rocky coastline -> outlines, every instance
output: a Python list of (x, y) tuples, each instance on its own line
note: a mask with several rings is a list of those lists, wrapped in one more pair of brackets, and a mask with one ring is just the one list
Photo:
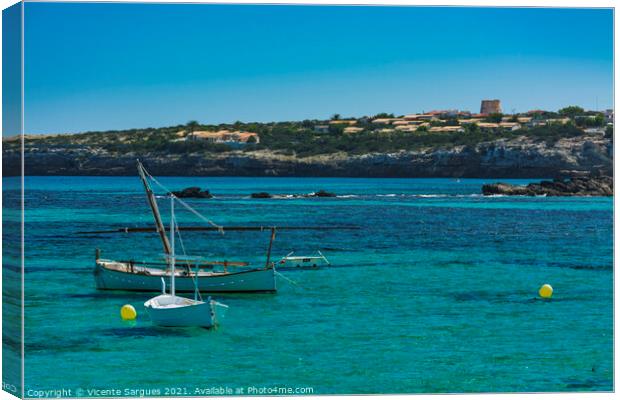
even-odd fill
[(525, 196), (613, 196), (613, 178), (610, 176), (577, 176), (566, 179), (558, 178), (551, 181), (547, 180), (536, 183), (532, 183), (525, 186), (502, 183), (487, 184), (482, 186), (482, 193), (487, 196), (492, 195)]
[[(563, 138), (552, 143), (521, 137), (485, 142), (470, 146), (453, 146), (415, 150), (405, 150), (389, 153), (349, 154), (344, 152), (302, 157), (269, 150), (243, 151), (239, 150), (220, 153), (169, 154), (164, 152), (134, 153), (114, 153), (92, 146), (80, 146), (48, 149), (28, 148), (24, 153), (25, 175), (48, 176), (52, 175), (87, 176), (135, 176), (135, 160), (139, 158), (152, 174), (159, 176), (267, 176), (324, 177), (436, 177), (459, 178), (527, 178), (556, 177), (564, 170), (589, 172), (594, 170), (603, 171), (610, 175), (613, 168), (613, 144), (611, 139), (596, 135), (586, 136)], [(16, 150), (3, 150), (3, 176), (19, 176), (21, 172), (20, 152)]]

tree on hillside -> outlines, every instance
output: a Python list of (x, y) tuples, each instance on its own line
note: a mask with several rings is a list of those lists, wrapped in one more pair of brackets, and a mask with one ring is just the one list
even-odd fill
[(186, 129), (188, 134), (190, 134), (194, 132), (198, 129), (199, 125), (198, 121), (194, 120), (191, 120), (186, 123)]
[(336, 114), (332, 114), (334, 115), (330, 118), (333, 120), (339, 120), (341, 117), (341, 115), (337, 113)]
[(464, 129), (467, 134), (479, 134), (481, 131), (480, 127), (475, 123), (467, 123), (469, 124), (464, 124)]
[(604, 116), (601, 114), (593, 116), (577, 116), (574, 120), (576, 125), (580, 127), (601, 127), (605, 125)]
[(392, 113), (381, 113), (377, 114), (373, 117), (374, 119), (383, 118), (394, 118), (394, 114)]
[(493, 113), (487, 116), (489, 117), (486, 118), (486, 122), (494, 123), (498, 123), (502, 121), (503, 114), (501, 113)]
[(578, 115), (580, 115), (584, 113), (584, 109), (578, 106), (568, 106), (563, 108), (558, 111), (559, 114), (566, 117), (573, 118)]
[(329, 128), (329, 133), (333, 134), (334, 135), (339, 135), (343, 134), (344, 130), (344, 126), (341, 125), (343, 124), (330, 124), (328, 130)]

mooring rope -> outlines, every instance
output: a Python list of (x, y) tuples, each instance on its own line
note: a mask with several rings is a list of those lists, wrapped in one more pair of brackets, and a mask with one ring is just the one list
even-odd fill
[(290, 283), (296, 286), (301, 288), (301, 286), (291, 279), (287, 277), (281, 273), (274, 269), (274, 273), (280, 277), (284, 279)]

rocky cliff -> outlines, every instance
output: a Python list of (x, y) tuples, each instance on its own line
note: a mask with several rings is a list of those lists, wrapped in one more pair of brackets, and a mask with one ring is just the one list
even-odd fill
[[(389, 153), (356, 155), (336, 153), (301, 158), (265, 150), (249, 152), (235, 151), (214, 154), (112, 153), (96, 147), (82, 146), (49, 149), (29, 148), (24, 153), (25, 171), (27, 175), (135, 175), (135, 159), (140, 158), (153, 175), (200, 176), (339, 176), (362, 177), (483, 177), (512, 178), (555, 177), (564, 170), (583, 171), (601, 171), (609, 175), (613, 168), (613, 142), (601, 135), (585, 135), (580, 137), (560, 139), (553, 143), (522, 137), (480, 143), (474, 146), (458, 146)], [(19, 152), (15, 150), (3, 150), (3, 176), (19, 175)]]

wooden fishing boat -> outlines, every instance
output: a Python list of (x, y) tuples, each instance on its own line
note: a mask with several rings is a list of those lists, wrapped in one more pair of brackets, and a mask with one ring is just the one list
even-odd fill
[[(249, 268), (249, 264), (245, 262), (223, 261), (204, 261), (199, 258), (191, 259), (187, 257), (179, 260), (179, 269), (172, 274), (168, 263), (149, 262), (119, 261), (100, 258), (100, 250), (96, 252), (94, 275), (97, 288), (103, 290), (152, 291), (159, 291), (161, 287), (161, 279), (165, 277), (174, 277), (177, 281), (176, 290), (180, 292), (189, 292), (194, 291), (196, 286), (201, 291), (209, 293), (234, 292), (276, 292), (275, 266), (270, 260), (271, 249), (275, 236), (275, 227), (272, 227), (266, 263), (262, 267)], [(131, 231), (138, 232), (152, 231), (159, 234), (166, 258), (170, 256), (172, 249), (164, 227), (154, 194), (147, 179), (147, 175), (152, 179), (138, 160), (138, 172), (143, 184), (155, 223), (155, 228), (138, 228)], [(183, 201), (170, 194), (171, 198), (202, 218), (206, 219)], [(187, 230), (216, 230), (223, 231), (228, 228), (218, 226), (201, 228), (191, 227)], [(236, 227), (237, 230), (259, 230), (252, 227)], [(117, 231), (130, 232), (129, 228)], [(176, 227), (177, 233), (184, 229)]]
[[(214, 263), (209, 263), (204, 266), (200, 264), (190, 264), (191, 269), (184, 268), (178, 269), (175, 273), (177, 292), (194, 292), (194, 280), (196, 280), (200, 291), (208, 293), (235, 292), (276, 292), (276, 284), (273, 266), (258, 268), (220, 271), (207, 269)], [(148, 263), (129, 261), (117, 261), (99, 258), (95, 261), (95, 281), (98, 289), (105, 290), (154, 291), (159, 291), (161, 287), (160, 278), (165, 277), (170, 277), (170, 271), (156, 262)], [(239, 263), (228, 263), (218, 262), (219, 266), (230, 265)]]

